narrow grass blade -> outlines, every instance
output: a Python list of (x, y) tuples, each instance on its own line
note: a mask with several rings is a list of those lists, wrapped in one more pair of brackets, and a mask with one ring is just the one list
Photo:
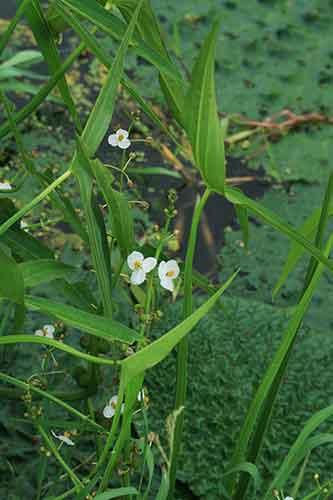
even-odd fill
[[(293, 316), (290, 321), (281, 343), (254, 397), (251, 402), (247, 415), (238, 438), (230, 465), (230, 469), (247, 460), (249, 455), (253, 457), (253, 453), (249, 447), (251, 439), (254, 433), (262, 412), (266, 404), (267, 408), (273, 408), (275, 399), (287, 364), (286, 362), (305, 314), (309, 306), (318, 283), (324, 270), (324, 266), (320, 263), (309, 285), (296, 308)], [(261, 421), (256, 436), (255, 434), (256, 442), (252, 443), (253, 449), (258, 451), (266, 430), (266, 423), (270, 417), (270, 411), (266, 412), (265, 422)], [(242, 479), (235, 497), (241, 499), (246, 487), (246, 483), (243, 484)], [(333, 242), (333, 236), (331, 236), (325, 250), (325, 255), (329, 255)], [(236, 480), (234, 476), (231, 481), (228, 481), (228, 491), (233, 492)], [(270, 400), (267, 399), (271, 396)]]
[(61, 303), (38, 297), (26, 296), (25, 299), (26, 306), (30, 309), (37, 310), (53, 316), (62, 321), (66, 324), (100, 338), (110, 341), (118, 340), (118, 341), (130, 344), (143, 339), (140, 334), (119, 322), (105, 317), (95, 315)]
[[(50, 79), (26, 105), (16, 113), (14, 115), (14, 120), (17, 125), (23, 121), (35, 111), (47, 97), (54, 88), (55, 88), (59, 81), (70, 68), (74, 62), (85, 48), (85, 44), (81, 43), (68, 57)], [(0, 126), (0, 138), (6, 136), (11, 130), (11, 128), (8, 121)]]
[[(25, 12), (29, 24), (36, 40), (39, 48), (43, 54), (45, 61), (49, 68), (51, 75), (54, 75), (61, 66), (61, 60), (55, 42), (54, 38), (45, 19), (42, 9), (38, 0), (32, 0), (30, 6)], [(78, 131), (81, 131), (81, 125), (78, 113), (70, 93), (68, 85), (65, 78), (61, 77), (57, 83), (61, 96), (69, 111), (75, 125)]]
[(232, 204), (240, 204), (246, 207), (257, 216), (280, 232), (288, 236), (291, 240), (296, 242), (306, 249), (309, 253), (326, 266), (333, 272), (333, 261), (324, 256), (321, 251), (317, 248), (301, 234), (290, 225), (286, 223), (274, 213), (259, 203), (249, 198), (240, 191), (236, 189), (226, 187), (225, 192), (226, 197)]
[(126, 259), (133, 249), (134, 245), (134, 224), (132, 215), (127, 201), (124, 194), (112, 188), (109, 173), (106, 168), (99, 160), (92, 161), (92, 166), (99, 188), (103, 194), (105, 200), (108, 206), (112, 223), (112, 231), (113, 235), (117, 241), (123, 258)]
[(99, 365), (103, 365), (114, 366), (117, 362), (111, 359), (104, 357), (100, 357), (94, 356), (78, 350), (62, 342), (57, 341), (49, 338), (32, 335), (25, 334), (19, 335), (14, 334), (9, 336), (0, 336), (0, 345), (14, 345), (22, 343), (23, 344), (37, 344), (49, 346), (58, 349), (83, 360), (92, 363)]
[(18, 23), (24, 14), (25, 11), (31, 0), (23, 0), (19, 6), (18, 7), (5, 32), (1, 37), (0, 44), (0, 56), (6, 47)]
[(154, 366), (163, 360), (171, 351), (196, 325), (212, 308), (237, 275), (237, 270), (217, 292), (192, 314), (178, 325), (160, 338), (153, 342), (125, 360), (121, 361), (122, 375), (125, 387), (135, 377), (141, 374), (146, 370)]
[(324, 422), (333, 417), (333, 405), (331, 405), (326, 408), (318, 412), (310, 418), (299, 435), (297, 439), (284, 460), (279, 470), (264, 496), (263, 500), (267, 500), (271, 498), (271, 494), (272, 488), (277, 488), (281, 489), (284, 485), (293, 469), (304, 457), (308, 452), (320, 445), (333, 442), (333, 434), (320, 434), (312, 438), (308, 437)]
[(135, 488), (131, 487), (122, 487), (124, 488), (119, 488), (112, 490), (108, 490), (94, 497), (94, 500), (110, 500), (114, 498), (118, 498), (132, 495), (137, 496), (138, 492)]
[(90, 247), (92, 260), (96, 275), (103, 306), (103, 311), (106, 316), (111, 317), (113, 312), (112, 301), (112, 286), (111, 288), (112, 279), (110, 255), (104, 219), (96, 199), (93, 189), (92, 178), (90, 174), (90, 161), (85, 154), (82, 144), (78, 140), (77, 157), (77, 163), (79, 167), (75, 169), (75, 174), (78, 180), (83, 207), (86, 219)]
[(246, 251), (248, 250), (249, 238), (249, 229), (248, 212), (247, 208), (244, 207), (240, 205), (235, 205), (235, 208), (237, 216), (238, 221), (242, 231), (244, 247)]
[(220, 22), (216, 21), (200, 52), (199, 56), (192, 73), (192, 78), (189, 89), (185, 98), (184, 108), (183, 112), (184, 116), (185, 127), (192, 146), (195, 163), (208, 187), (219, 192), (224, 192), (225, 174), (225, 163), (223, 135), (217, 109), (214, 75), (215, 61), (215, 51)]
[[(127, 29), (126, 24), (110, 12), (105, 9), (95, 0), (56, 0), (57, 4), (61, 4), (68, 7), (77, 14), (84, 17), (117, 40), (123, 40)], [(182, 79), (175, 69), (175, 66), (167, 59), (162, 57), (160, 53), (152, 49), (138, 37), (134, 36), (134, 48), (138, 55), (144, 58), (156, 67), (160, 71), (169, 75), (170, 78), (177, 80), (181, 83)], [(132, 23), (135, 11), (138, 5), (137, 1), (131, 17), (130, 25)]]

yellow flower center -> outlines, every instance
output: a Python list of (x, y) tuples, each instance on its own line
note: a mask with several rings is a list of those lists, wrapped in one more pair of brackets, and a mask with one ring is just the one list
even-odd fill
[(171, 271), (166, 272), (166, 276), (169, 278), (172, 278), (175, 274), (175, 272), (171, 270)]
[(138, 270), (142, 268), (142, 264), (140, 260), (139, 262), (138, 260), (134, 262), (134, 269)]
[(63, 435), (64, 435), (64, 437), (70, 438), (71, 434), (70, 432), (66, 431), (65, 431)]
[(120, 141), (120, 142), (124, 140), (124, 135), (123, 134), (119, 134), (118, 137), (118, 141)]
[(112, 401), (111, 403), (111, 407), (114, 409), (116, 409), (117, 403), (116, 401)]

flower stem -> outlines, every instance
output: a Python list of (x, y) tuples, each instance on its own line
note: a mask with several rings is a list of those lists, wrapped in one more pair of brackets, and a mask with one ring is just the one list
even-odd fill
[[(188, 343), (188, 335), (179, 344), (177, 354), (176, 391), (174, 410), (178, 415), (175, 426), (170, 464), (169, 480), (170, 482), (168, 500), (172, 500), (174, 495), (174, 491), (176, 479), (177, 465), (177, 461), (180, 449), (184, 420), (184, 411), (179, 410), (184, 407), (186, 396), (187, 385)], [(193, 262), (197, 239), (198, 229), (202, 213), (211, 191), (207, 188), (202, 197), (198, 202), (195, 208), (192, 220), (190, 235), (187, 250), (185, 261), (184, 284), (184, 299), (183, 316), (185, 318), (191, 315), (193, 307), (192, 292), (192, 280)]]

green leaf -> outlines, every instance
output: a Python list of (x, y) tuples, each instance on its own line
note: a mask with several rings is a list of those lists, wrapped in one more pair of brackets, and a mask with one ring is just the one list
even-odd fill
[(112, 224), (112, 232), (118, 243), (123, 258), (126, 259), (131, 252), (134, 246), (134, 227), (132, 215), (127, 201), (124, 194), (112, 188), (111, 183), (110, 174), (106, 167), (98, 160), (92, 161), (92, 167), (94, 171), (99, 188), (103, 194), (105, 200), (109, 208)]
[(113, 366), (118, 363), (111, 359), (104, 357), (100, 357), (94, 356), (78, 350), (63, 342), (58, 341), (50, 338), (33, 335), (24, 334), (18, 335), (13, 334), (8, 336), (0, 336), (0, 345), (16, 345), (22, 343), (24, 344), (27, 343), (44, 345), (56, 348), (69, 354), (94, 364), (101, 364), (106, 365)]
[(333, 272), (333, 261), (324, 256), (321, 251), (317, 248), (301, 234), (290, 225), (286, 223), (277, 215), (259, 203), (249, 198), (239, 190), (226, 187), (225, 191), (225, 195), (228, 200), (235, 205), (239, 204), (245, 206), (250, 211), (280, 232), (288, 236), (291, 240), (296, 242), (306, 249), (309, 253), (326, 266)]
[[(61, 66), (61, 60), (52, 34), (46, 21), (41, 7), (38, 0), (32, 0), (28, 10), (26, 9), (25, 14), (32, 31), (39, 47), (49, 68), (51, 76), (55, 74)], [(78, 130), (81, 130), (81, 126), (79, 116), (74, 104), (65, 78), (62, 75), (59, 79), (57, 84), (62, 97), (73, 119), (75, 125)]]
[(273, 488), (283, 488), (284, 485), (290, 474), (294, 468), (304, 457), (311, 450), (316, 447), (326, 443), (331, 443), (333, 439), (332, 434), (320, 434), (312, 438), (308, 439), (311, 433), (319, 427), (324, 422), (333, 417), (333, 405), (331, 405), (318, 412), (310, 418), (299, 435), (297, 439), (284, 460), (281, 466), (265, 495), (263, 500), (267, 500), (271, 498), (271, 492)]
[(2, 63), (0, 65), (0, 70), (14, 66), (18, 66), (28, 64), (28, 65), (37, 63), (41, 62), (43, 58), (41, 52), (34, 50), (22, 50)]
[(236, 271), (219, 290), (191, 315), (178, 325), (160, 338), (128, 358), (121, 362), (122, 370), (122, 376), (125, 387), (135, 377), (162, 361), (171, 351), (190, 331), (211, 309), (216, 303), (220, 297), (236, 277), (239, 271)]
[[(124, 40), (126, 29), (126, 24), (120, 19), (104, 8), (95, 0), (56, 0), (57, 4), (69, 7), (74, 12), (84, 17), (117, 40)], [(182, 78), (176, 70), (174, 65), (167, 59), (162, 57), (160, 53), (152, 49), (144, 42), (135, 36), (133, 41), (134, 47), (138, 55), (146, 59), (160, 71), (169, 75), (171, 79), (177, 80), (182, 84)], [(133, 10), (130, 25), (136, 16), (135, 11), (138, 5), (137, 1)]]
[(103, 305), (104, 314), (110, 317), (112, 316), (112, 291), (111, 282), (112, 278), (110, 256), (104, 219), (93, 191), (93, 185), (91, 173), (91, 163), (84, 151), (83, 145), (78, 139), (77, 158), (77, 164), (79, 168), (75, 168), (75, 173), (78, 179), (84, 211), (87, 222), (87, 227), (92, 259), (97, 279)]
[[(17, 126), (20, 123), (38, 108), (38, 107), (47, 97), (53, 89), (63, 77), (65, 73), (72, 65), (82, 51), (84, 50), (85, 46), (84, 44), (80, 44), (68, 57), (61, 66), (57, 70), (50, 79), (26, 105), (16, 113), (15, 112), (14, 119)], [(4, 137), (10, 132), (11, 128), (8, 121), (0, 126), (0, 137)], [(8, 90), (7, 88), (3, 90)]]
[(155, 175), (166, 176), (178, 179), (182, 179), (182, 177), (180, 173), (176, 171), (163, 167), (152, 167), (147, 166), (143, 167), (131, 167), (127, 168), (126, 172), (132, 176), (149, 175), (147, 176)]
[(225, 163), (223, 135), (217, 109), (214, 75), (215, 53), (216, 42), (220, 26), (220, 22), (216, 21), (200, 52), (199, 57), (193, 69), (192, 78), (189, 89), (185, 98), (184, 110), (183, 110), (185, 126), (188, 136), (192, 146), (194, 159), (196, 164), (199, 169), (204, 180), (209, 188), (224, 193)]
[(23, 276), (24, 282), (24, 287), (33, 287), (45, 283), (47, 283), (60, 278), (64, 278), (74, 273), (77, 270), (73, 267), (65, 264), (54, 260), (44, 259), (39, 260), (35, 260), (24, 262), (19, 264), (19, 268)]
[[(256, 460), (256, 456), (252, 458), (252, 454), (256, 454), (259, 450), (270, 418), (275, 399), (285, 371), (291, 350), (305, 314), (310, 304), (318, 283), (324, 270), (324, 266), (321, 263), (317, 268), (315, 273), (309, 285), (296, 308), (280, 345), (272, 360), (258, 389), (251, 403), (244, 422), (231, 460), (230, 469), (247, 460), (249, 455), (252, 462)], [(240, 488), (236, 494), (235, 498), (242, 498), (247, 483), (241, 479)], [(326, 247), (325, 255), (329, 255), (333, 242), (333, 236), (332, 234)], [(256, 441), (252, 443), (252, 450), (248, 451), (251, 438), (256, 429), (257, 424), (258, 428), (255, 435)], [(235, 484), (235, 478), (228, 483), (228, 491), (232, 491)], [(261, 420), (261, 415), (264, 410), (265, 421)], [(260, 419), (260, 425), (257, 423)]]
[[(143, 0), (140, 0), (133, 15), (130, 23), (123, 37), (105, 83), (96, 101), (94, 108), (90, 114), (81, 137), (84, 144), (87, 150), (89, 157), (93, 156), (105, 135), (110, 123), (112, 117), (119, 86), (123, 70), (125, 55), (133, 33), (137, 19)], [(104, 15), (109, 14), (100, 5), (94, 2), (95, 5), (102, 9)], [(87, 0), (80, 2), (83, 7)]]
[[(284, 284), (288, 278), (290, 274), (295, 268), (299, 261), (303, 255), (305, 250), (303, 246), (293, 240), (290, 244), (288, 255), (280, 276), (273, 290), (272, 295), (274, 299), (281, 288)], [(311, 241), (314, 237), (316, 229), (318, 226), (320, 215), (320, 209), (316, 208), (308, 218), (307, 218), (298, 231), (302, 235), (308, 240)]]
[[(146, 43), (148, 47), (157, 53), (174, 68), (174, 74), (170, 76), (170, 74), (157, 66), (160, 72), (159, 79), (161, 89), (174, 118), (182, 125), (182, 113), (184, 105), (184, 83), (178, 81), (183, 79), (177, 67), (173, 62), (170, 57), (162, 38), (158, 22), (150, 4), (150, 0), (145, 0), (139, 16), (137, 30), (142, 41)], [(115, 3), (128, 23), (135, 7), (136, 0), (120, 0)], [(175, 72), (177, 74), (177, 82), (174, 77)], [(153, 64), (155, 63), (150, 59)]]
[(46, 314), (50, 314), (60, 320), (72, 327), (81, 330), (97, 337), (110, 341), (118, 340), (118, 341), (130, 344), (137, 341), (142, 341), (142, 337), (139, 333), (115, 320), (95, 315), (73, 307), (64, 304), (51, 301), (43, 298), (28, 296), (25, 297), (26, 306), (31, 309), (40, 311)]
[(138, 492), (135, 488), (131, 487), (126, 487), (122, 488), (119, 488), (111, 490), (108, 490), (103, 493), (99, 494), (95, 497), (94, 496), (94, 500), (108, 500), (125, 496), (133, 495), (137, 496)]
[(24, 304), (24, 283), (22, 274), (20, 269), (18, 265), (12, 257), (6, 254), (0, 246), (0, 267), (1, 271), (0, 288), (0, 298), (6, 298), (18, 304)]

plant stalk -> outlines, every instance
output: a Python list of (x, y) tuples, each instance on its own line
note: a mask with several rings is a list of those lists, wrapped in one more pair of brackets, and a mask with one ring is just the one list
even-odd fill
[[(189, 343), (187, 335), (179, 344), (177, 352), (176, 392), (174, 410), (178, 415), (175, 425), (170, 463), (170, 472), (169, 470), (170, 482), (168, 500), (172, 500), (174, 496), (174, 491), (176, 479), (177, 466), (177, 462), (181, 444), (182, 434), (184, 423), (184, 411), (181, 411), (185, 404), (187, 387), (188, 344)], [(193, 262), (197, 239), (199, 225), (203, 210), (211, 191), (207, 187), (202, 197), (198, 202), (195, 208), (192, 220), (191, 228), (187, 251), (185, 261), (184, 284), (184, 302), (183, 315), (184, 319), (192, 314), (193, 304), (192, 292), (193, 270)]]

